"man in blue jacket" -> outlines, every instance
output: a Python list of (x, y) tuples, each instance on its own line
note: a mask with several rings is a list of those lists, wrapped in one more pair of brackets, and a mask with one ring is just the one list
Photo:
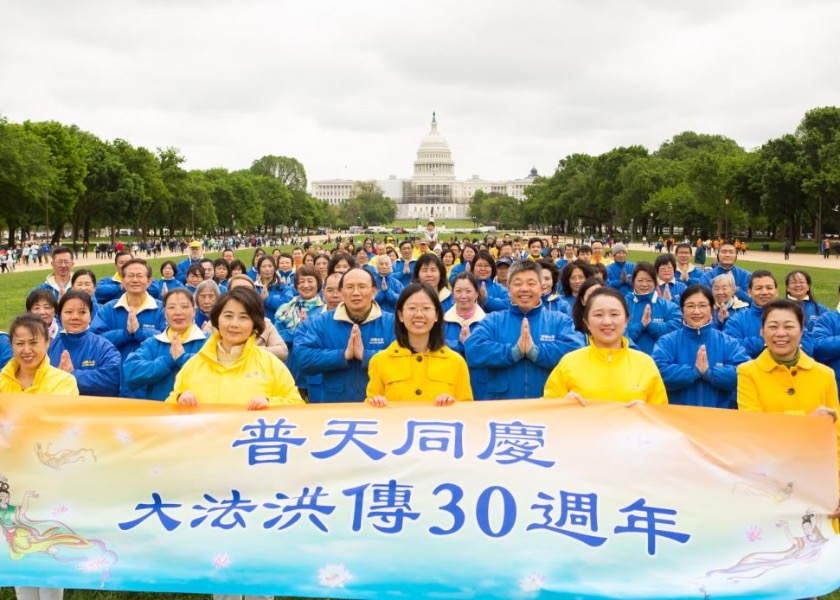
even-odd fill
[(96, 284), (95, 295), (96, 302), (100, 304), (105, 304), (120, 297), (124, 292), (120, 273), (124, 264), (133, 258), (132, 253), (126, 249), (115, 254), (115, 275), (102, 277)]
[(410, 283), (413, 276), (414, 266), (415, 261), (413, 257), (414, 250), (411, 241), (405, 240), (399, 244), (400, 257), (393, 265), (393, 270), (394, 274), (399, 280), (404, 287)]
[[(101, 307), (91, 325), (91, 330), (108, 340), (118, 349), (123, 363), (129, 354), (138, 349), (143, 341), (164, 331), (166, 327), (164, 312), (161, 302), (152, 298), (147, 291), (152, 281), (152, 269), (144, 259), (131, 259), (123, 267), (121, 275), (122, 283), (125, 293), (119, 298), (108, 303)], [(133, 397), (123, 378), (119, 395), (126, 397)]]
[[(735, 338), (744, 348), (749, 357), (753, 359), (757, 358), (765, 348), (764, 340), (761, 334), (763, 308), (771, 301), (778, 297), (778, 289), (775, 277), (770, 271), (758, 270), (751, 275), (748, 285), (748, 293), (752, 303), (750, 307), (733, 313), (725, 322), (723, 332)], [(813, 338), (805, 328), (800, 344), (806, 354), (813, 357)]]
[(735, 279), (736, 289), (736, 296), (744, 302), (751, 303), (750, 297), (748, 293), (750, 278), (750, 272), (735, 265), (737, 258), (737, 250), (733, 242), (725, 241), (720, 246), (718, 252), (718, 266), (713, 269), (709, 272), (704, 274), (700, 282), (711, 289), (712, 287), (712, 280), (719, 275), (726, 273), (731, 273)]
[(369, 362), (373, 355), (384, 349), (395, 340), (394, 325), (394, 315), (381, 310), (374, 300), (378, 290), (373, 273), (363, 268), (353, 268), (343, 275), (339, 284), (343, 302), (333, 311), (327, 311), (317, 315), (303, 331), (299, 328), (295, 335), (294, 347), (300, 371), (304, 376), (321, 375), (320, 385), (309, 389), (309, 403), (334, 402), (364, 402), (369, 379), (367, 371)]
[(74, 264), (72, 250), (64, 246), (56, 246), (52, 251), (52, 273), (46, 277), (45, 282), (33, 289), (48, 289), (53, 292), (57, 300), (67, 291), (71, 289), (71, 284), (72, 272)]
[(541, 301), (541, 264), (529, 261), (518, 261), (511, 266), (509, 276), (510, 309), (489, 314), (477, 324), (465, 343), (466, 360), (470, 369), (488, 369), (487, 388), (487, 399), (541, 398), (548, 375), (566, 353), (583, 346), (584, 340), (574, 329), (572, 319), (560, 312), (546, 310)]
[(202, 257), (202, 242), (195, 240), (189, 243), (189, 256), (178, 264), (178, 271), (176, 277), (182, 283), (186, 284), (186, 276), (189, 268), (194, 265), (200, 265)]

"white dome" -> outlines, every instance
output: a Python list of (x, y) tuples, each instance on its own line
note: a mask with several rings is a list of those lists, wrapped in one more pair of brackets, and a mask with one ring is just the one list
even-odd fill
[(414, 179), (432, 179), (436, 180), (447, 179), (455, 179), (454, 162), (447, 142), (443, 135), (438, 132), (435, 113), (434, 112), (430, 131), (421, 141), (414, 164)]

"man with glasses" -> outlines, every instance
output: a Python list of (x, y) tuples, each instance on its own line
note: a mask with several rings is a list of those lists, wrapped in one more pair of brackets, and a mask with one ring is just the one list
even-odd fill
[(74, 265), (73, 256), (71, 249), (64, 246), (57, 246), (52, 251), (52, 273), (46, 277), (45, 282), (34, 289), (50, 289), (58, 300), (67, 291), (71, 289), (71, 284), (72, 270)]
[[(122, 361), (130, 354), (139, 348), (143, 341), (164, 331), (166, 327), (164, 310), (160, 301), (154, 299), (147, 291), (152, 281), (152, 269), (144, 259), (131, 259), (123, 265), (121, 273), (121, 282), (124, 292), (118, 299), (109, 302), (101, 307), (91, 325), (92, 332), (101, 335), (115, 345), (120, 353)], [(127, 386), (123, 380), (119, 394), (123, 397), (133, 397)]]
[(343, 302), (333, 311), (326, 311), (314, 317), (302, 334), (296, 333), (294, 341), (295, 351), (301, 373), (309, 380), (314, 376), (321, 375), (320, 386), (309, 387), (309, 403), (336, 402), (363, 402), (366, 396), (366, 390), (369, 379), (367, 369), (371, 357), (391, 344), (395, 339), (393, 314), (382, 311), (374, 299), (378, 291), (374, 274), (364, 268), (352, 268), (343, 275), (339, 284)]

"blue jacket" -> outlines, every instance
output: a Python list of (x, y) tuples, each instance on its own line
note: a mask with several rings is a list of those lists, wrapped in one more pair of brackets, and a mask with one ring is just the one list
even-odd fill
[[(268, 286), (268, 294), (264, 301), (265, 315), (273, 315), (282, 304), (292, 299), (295, 291), (293, 286), (280, 283), (274, 283)], [(255, 283), (257, 294), (261, 296), (264, 287), (259, 280)]]
[[(560, 312), (547, 310), (541, 305), (524, 314), (518, 306), (512, 305), (509, 310), (492, 313), (478, 322), (465, 343), (466, 360), (471, 372), (475, 369), (488, 369), (486, 399), (513, 399), (542, 397), (546, 381), (552, 370), (566, 353), (584, 346), (583, 337), (574, 330), (572, 319)], [(523, 355), (516, 344), (520, 336), (522, 321), (527, 318), (534, 345), (527, 355)]]
[[(460, 335), (462, 324), (454, 307), (444, 313), (444, 330), (445, 344), (451, 349), (458, 352), (461, 356), (465, 356), (465, 349), (460, 340)], [(489, 370), (481, 368), (469, 368), (471, 386), (474, 400), (487, 400), (487, 385)], [(467, 322), (472, 336), (478, 322), (486, 317), (486, 313), (482, 310), (480, 306), (476, 306), (475, 312), (472, 318)]]
[(410, 284), (413, 276), (415, 260), (409, 260), (409, 270), (408, 274), (403, 273), (405, 264), (404, 260), (400, 258), (392, 264), (393, 273), (404, 287)]
[(704, 274), (700, 282), (707, 287), (712, 288), (712, 279), (729, 271), (733, 276), (735, 280), (736, 290), (736, 296), (743, 301), (752, 304), (751, 299), (748, 294), (749, 284), (751, 273), (735, 265), (728, 271), (719, 266)]
[(561, 312), (571, 317), (572, 307), (565, 299), (562, 295), (554, 293), (541, 296), (541, 300), (547, 311)]
[(393, 273), (386, 277), (387, 290), (381, 290), (382, 282), (382, 276), (376, 271), (374, 275), (378, 289), (375, 300), (382, 310), (391, 313), (395, 312), (397, 300), (405, 286), (400, 281)]
[(815, 324), (823, 314), (833, 312), (828, 307), (812, 300), (808, 300), (798, 301), (788, 296), (789, 299), (798, 303), (803, 310), (805, 318), (805, 326), (809, 331), (813, 331)]
[[(737, 340), (716, 329), (711, 321), (699, 329), (683, 324), (681, 328), (663, 336), (657, 341), (652, 356), (660, 372), (666, 387), (670, 404), (736, 409), (737, 366), (750, 359)], [(705, 345), (709, 367), (702, 376), (695, 366), (697, 353), (701, 345)]]
[[(625, 335), (634, 342), (642, 352), (651, 355), (656, 341), (663, 336), (678, 329), (682, 321), (679, 306), (672, 302), (657, 296), (655, 292), (642, 295), (631, 293), (626, 297), (630, 318)], [(651, 321), (647, 327), (643, 327), (641, 320), (647, 305), (651, 306)]]
[(56, 300), (60, 299), (61, 293), (71, 290), (71, 284), (69, 283), (65, 286), (64, 290), (60, 290), (60, 285), (55, 281), (54, 276), (51, 274), (46, 277), (45, 282), (35, 287), (32, 291), (40, 289), (47, 289), (53, 292), (56, 298)]
[(126, 358), (123, 365), (123, 378), (133, 397), (153, 400), (164, 401), (174, 387), (175, 377), (185, 363), (203, 347), (207, 338), (206, 334), (197, 327), (192, 327), (186, 339), (182, 341), (184, 353), (176, 362), (170, 355), (171, 343), (166, 330), (145, 340), (138, 349)]
[(114, 276), (105, 276), (97, 281), (94, 294), (96, 303), (105, 304), (119, 298), (124, 292), (121, 285), (121, 281), (115, 280)]
[[(140, 326), (138, 330), (132, 334), (127, 331), (128, 311), (124, 296), (117, 300), (112, 301), (102, 306), (92, 324), (90, 329), (94, 333), (102, 336), (113, 344), (119, 352), (123, 360), (130, 354), (139, 348), (143, 341), (162, 332), (166, 326), (164, 311), (161, 302), (147, 295), (145, 303), (137, 315)], [(120, 390), (120, 395), (126, 397), (135, 397), (130, 395), (124, 380)]]
[[(625, 296), (632, 293), (631, 276), (636, 264), (628, 261), (621, 263), (614, 261), (606, 267), (607, 271), (607, 285), (618, 290)], [(621, 282), (621, 274), (623, 270), (626, 274), (626, 278), (624, 283)]]
[(364, 349), (363, 361), (345, 359), (344, 354), (353, 324), (342, 303), (335, 311), (327, 311), (317, 315), (302, 332), (299, 327), (294, 339), (294, 349), (300, 370), (303, 375), (322, 374), (322, 381), (314, 397), (311, 386), (309, 390), (309, 403), (332, 402), (359, 402), (364, 401), (369, 380), (367, 369), (371, 357), (395, 341), (394, 324), (394, 315), (383, 311), (374, 303), (370, 315), (360, 326)]
[[(765, 349), (765, 344), (761, 334), (761, 321), (763, 309), (752, 305), (750, 307), (737, 311), (726, 320), (723, 328), (723, 332), (735, 338), (744, 348), (747, 354), (754, 360)], [(801, 348), (808, 356), (813, 356), (814, 344), (814, 338), (806, 328), (799, 343)]]
[(179, 263), (177, 270), (176, 279), (185, 284), (186, 282), (186, 275), (189, 268), (193, 265), (200, 265), (200, 259), (193, 261), (189, 258), (186, 258)]
[(186, 285), (177, 279), (173, 278), (168, 280), (164, 279), (154, 280), (147, 291), (153, 297), (162, 301), (164, 298), (164, 286), (166, 286), (166, 292), (178, 288), (182, 288)]
[(460, 273), (465, 271), (465, 267), (466, 263), (462, 260), (459, 264), (456, 264), (452, 266), (448, 280), (449, 286), (453, 286), (455, 277)]
[(832, 310), (822, 314), (814, 326), (812, 333), (813, 337), (813, 357), (818, 361), (828, 366), (834, 370), (836, 380), (840, 384), (840, 311)]
[(4, 332), (0, 332), (0, 369), (6, 365), (13, 355), (9, 334)]
[(293, 269), (286, 271), (277, 270), (276, 273), (277, 278), (282, 285), (292, 290), (292, 291), (287, 300), (292, 298), (291, 297), (294, 293), (294, 283), (295, 269)]
[(479, 290), (483, 284), (487, 293), (486, 298), (483, 303), (479, 300), (480, 305), (486, 313), (508, 310), (511, 305), (508, 289), (504, 286), (490, 279), (479, 280)]
[(119, 352), (110, 341), (91, 332), (90, 328), (80, 333), (68, 333), (62, 330), (51, 342), (47, 352), (52, 366), (59, 367), (63, 350), (68, 350), (74, 369), (72, 375), (76, 380), (80, 395), (115, 397), (120, 393), (120, 368), (121, 358)]
[(687, 288), (686, 284), (683, 282), (678, 280), (674, 280), (669, 283), (657, 282), (656, 289), (657, 294), (664, 298), (665, 290), (667, 288), (673, 302), (679, 306), (680, 302), (679, 298)]
[[(306, 311), (306, 317), (299, 322), (294, 330), (289, 328), (289, 323), (277, 319), (276, 313), (273, 322), (277, 331), (287, 346), (289, 353), (285, 363), (295, 380), (297, 387), (301, 389), (307, 389), (306, 378), (300, 371), (294, 344), (295, 335), (297, 330), (308, 324), (317, 316), (326, 310), (326, 303)], [(299, 296), (294, 296), (289, 302), (293, 301), (303, 304)], [(285, 307), (284, 303), (281, 308)]]

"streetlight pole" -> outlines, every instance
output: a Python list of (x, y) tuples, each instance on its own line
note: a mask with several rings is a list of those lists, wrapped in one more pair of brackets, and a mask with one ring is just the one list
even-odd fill
[(631, 218), (630, 223), (630, 234), (629, 238), (631, 243), (633, 242), (634, 228), (634, 220), (635, 219)]
[(668, 202), (669, 214), (669, 235), (672, 239), (674, 237), (673, 222), (673, 215), (672, 206), (673, 208), (672, 202)]
[(654, 213), (652, 210), (650, 213), (650, 218), (651, 234), (649, 240), (651, 242), (653, 238), (656, 234), (655, 230), (654, 217)]

